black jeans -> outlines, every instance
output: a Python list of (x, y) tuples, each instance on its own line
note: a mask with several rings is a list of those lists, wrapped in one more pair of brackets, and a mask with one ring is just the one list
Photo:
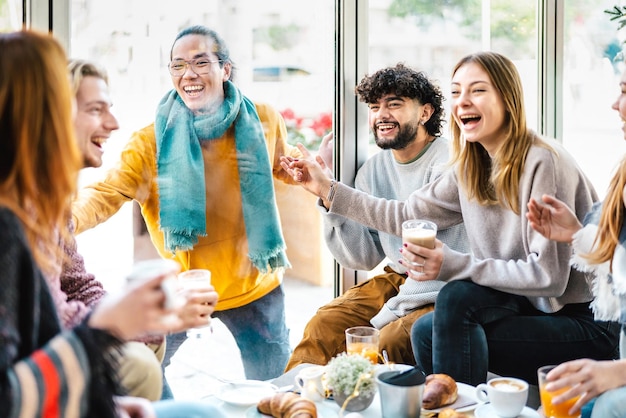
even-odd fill
[(488, 371), (504, 376), (517, 377), (537, 385), (537, 368), (544, 365), (556, 364), (579, 358), (588, 358), (602, 360), (619, 358), (618, 350), (620, 326), (616, 322), (595, 322), (588, 303), (568, 305), (556, 313), (547, 314), (535, 309), (525, 297), (505, 293), (464, 280), (450, 282), (441, 289), (435, 304), (434, 312), (423, 316), (413, 325), (411, 339), (416, 360), (427, 373), (447, 373), (460, 382), (476, 385), (485, 381)]

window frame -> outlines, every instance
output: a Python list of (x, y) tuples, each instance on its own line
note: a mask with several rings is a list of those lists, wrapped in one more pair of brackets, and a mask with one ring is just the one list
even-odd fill
[[(368, 20), (369, 0), (335, 0), (335, 38), (336, 42), (335, 103), (334, 109), (336, 138), (334, 159), (335, 175), (341, 181), (352, 185), (357, 171), (367, 157), (369, 135), (366, 110), (359, 105), (353, 90), (361, 76), (368, 71)], [(562, 143), (563, 125), (562, 103), (558, 98), (562, 96), (563, 54), (564, 0), (537, 0), (538, 20), (537, 70), (538, 78), (537, 104), (538, 114), (538, 133), (555, 138)], [(70, 50), (71, 29), (70, 20), (70, 0), (23, 0), (25, 26), (44, 31), (52, 31), (66, 49)], [(334, 291), (336, 296), (351, 286), (366, 278), (367, 273), (343, 268), (335, 262), (334, 275)]]

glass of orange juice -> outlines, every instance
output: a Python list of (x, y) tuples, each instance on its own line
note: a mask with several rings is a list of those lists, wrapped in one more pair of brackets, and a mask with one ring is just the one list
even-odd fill
[(379, 330), (373, 327), (363, 326), (347, 328), (345, 332), (346, 338), (346, 350), (348, 354), (358, 354), (370, 360), (371, 363), (376, 364), (378, 363), (379, 353)]
[(546, 375), (557, 366), (556, 365), (542, 366), (538, 370), (538, 379), (541, 403), (544, 414), (547, 418), (573, 418), (580, 417), (580, 411), (572, 415), (569, 411), (579, 398), (579, 396), (569, 399), (567, 401), (555, 405), (552, 402), (552, 398), (559, 395), (570, 389), (568, 387), (549, 392), (545, 390), (545, 385), (547, 384)]

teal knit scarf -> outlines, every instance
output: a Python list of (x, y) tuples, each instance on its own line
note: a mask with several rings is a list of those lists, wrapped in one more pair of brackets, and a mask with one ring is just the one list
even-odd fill
[(198, 242), (198, 236), (206, 236), (207, 227), (204, 164), (200, 142), (222, 137), (234, 122), (236, 148), (244, 217), (249, 249), (248, 257), (259, 271), (267, 272), (277, 268), (289, 267), (276, 206), (271, 167), (263, 130), (255, 106), (248, 98), (244, 97), (236, 86), (229, 81), (225, 83), (225, 97), (222, 106), (213, 114), (194, 115), (186, 106), (175, 90), (166, 94), (159, 104), (155, 121), (157, 172), (160, 201), (160, 226), (165, 238), (165, 247), (168, 251), (189, 250)]

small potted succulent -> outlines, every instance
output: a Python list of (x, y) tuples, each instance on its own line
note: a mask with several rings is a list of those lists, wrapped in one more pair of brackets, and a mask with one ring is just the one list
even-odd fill
[(332, 392), (335, 402), (344, 410), (355, 412), (364, 410), (371, 404), (376, 393), (375, 372), (374, 365), (367, 359), (357, 354), (350, 354), (342, 353), (330, 360), (326, 368), (326, 385)]

